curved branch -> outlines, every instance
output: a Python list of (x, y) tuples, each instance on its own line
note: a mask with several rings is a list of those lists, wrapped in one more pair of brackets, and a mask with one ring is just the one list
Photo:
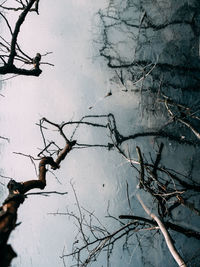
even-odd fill
[[(7, 246), (8, 248), (7, 242), (9, 238), (11, 232), (15, 229), (17, 220), (17, 214), (19, 206), (23, 203), (28, 194), (25, 194), (30, 190), (35, 188), (44, 189), (46, 185), (46, 171), (47, 173), (46, 165), (50, 165), (54, 170), (58, 169), (61, 162), (72, 149), (73, 145), (75, 145), (76, 141), (72, 141), (71, 143), (67, 143), (66, 145), (60, 153), (55, 162), (52, 157), (45, 157), (40, 160), (39, 167), (39, 173), (38, 180), (30, 180), (23, 182), (19, 183), (13, 180), (10, 180), (7, 186), (9, 191), (9, 195), (5, 200), (0, 208), (0, 266), (4, 267), (10, 265), (4, 265), (5, 258), (8, 256), (7, 252)], [(55, 193), (57, 191), (52, 191)]]
[(171, 254), (175, 260), (178, 264), (179, 266), (186, 267), (186, 265), (184, 261), (179, 254), (174, 246), (170, 236), (165, 226), (161, 220), (154, 214), (150, 212), (150, 211), (143, 202), (139, 195), (137, 195), (138, 200), (143, 208), (147, 214), (155, 220), (159, 227), (165, 239), (165, 241)]

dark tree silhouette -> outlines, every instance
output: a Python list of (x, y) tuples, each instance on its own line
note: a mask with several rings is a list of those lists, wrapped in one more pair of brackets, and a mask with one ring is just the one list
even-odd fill
[[(185, 103), (184, 96), (186, 96), (188, 91), (193, 92), (199, 90), (199, 76), (200, 72), (199, 55), (199, 40), (200, 24), (199, 26), (200, 5), (199, 1), (184, 1), (179, 5), (172, 1), (157, 1), (153, 2), (146, 0), (115, 1), (111, 0), (107, 8), (98, 12), (101, 23), (100, 27), (101, 33), (98, 44), (100, 48), (99, 51), (100, 56), (104, 58), (109, 68), (114, 73), (111, 82), (120, 85), (121, 90), (126, 91), (140, 93), (144, 110), (151, 114), (157, 114), (162, 109), (156, 99), (161, 92), (177, 102), (180, 102), (180, 96), (183, 95), (181, 103)], [(191, 104), (197, 107), (200, 103), (196, 100), (192, 99)]]
[(9, 195), (5, 200), (0, 208), (0, 265), (3, 267), (9, 266), (10, 262), (12, 261), (12, 258), (17, 256), (10, 245), (7, 244), (10, 235), (17, 225), (17, 213), (20, 206), (24, 201), (27, 196), (27, 192), (33, 189), (38, 188), (42, 190), (46, 187), (46, 171), (47, 173), (46, 165), (50, 165), (52, 169), (57, 170), (60, 166), (61, 161), (64, 160), (66, 156), (70, 151), (73, 147), (77, 141), (73, 141), (71, 142), (67, 142), (64, 148), (60, 152), (55, 162), (52, 157), (44, 157), (40, 160), (39, 167), (39, 173), (38, 180), (30, 180), (23, 182), (17, 182), (11, 179), (7, 186), (9, 191)]
[[(10, 35), (10, 40), (2, 35), (0, 37), (0, 74), (11, 74), (33, 76), (38, 76), (43, 72), (40, 68), (40, 64), (48, 64), (50, 63), (45, 63), (41, 61), (41, 57), (46, 55), (50, 53), (43, 54), (42, 56), (39, 52), (35, 55), (31, 56), (21, 49), (20, 45), (18, 42), (18, 37), (20, 33), (21, 28), (26, 18), (30, 12), (34, 12), (39, 15), (39, 0), (31, 0), (27, 1), (23, 0), (17, 1), (17, 0), (13, 2), (8, 1), (4, 1), (0, 6), (0, 15)], [(7, 12), (16, 12), (20, 14), (14, 26), (13, 30), (7, 16)], [(24, 65), (31, 66), (31, 68), (25, 68)]]

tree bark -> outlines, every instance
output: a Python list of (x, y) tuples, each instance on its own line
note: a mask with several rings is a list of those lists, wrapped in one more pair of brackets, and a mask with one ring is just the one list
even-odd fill
[(9, 195), (5, 200), (0, 208), (0, 267), (8, 267), (13, 258), (18, 255), (13, 251), (11, 246), (7, 245), (7, 242), (11, 233), (17, 225), (17, 212), (19, 207), (24, 201), (26, 196), (25, 193), (32, 189), (38, 188), (42, 190), (46, 185), (46, 171), (47, 173), (46, 165), (50, 165), (54, 170), (58, 169), (61, 161), (65, 159), (66, 155), (71, 151), (73, 146), (75, 145), (76, 141), (68, 142), (65, 146), (61, 151), (55, 162), (52, 157), (45, 157), (40, 160), (39, 167), (39, 173), (38, 180), (30, 180), (23, 182), (17, 182), (14, 180), (10, 180), (7, 186), (9, 191)]

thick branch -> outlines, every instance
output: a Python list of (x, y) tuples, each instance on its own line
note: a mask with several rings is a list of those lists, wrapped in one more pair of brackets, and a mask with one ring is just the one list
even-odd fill
[(30, 0), (30, 1), (19, 17), (16, 23), (14, 31), (12, 36), (11, 45), (11, 51), (9, 56), (8, 65), (11, 66), (13, 65), (14, 58), (16, 54), (16, 47), (18, 35), (20, 31), (20, 28), (24, 21), (26, 17), (26, 16), (35, 2), (37, 0)]
[(38, 68), (34, 68), (30, 70), (18, 68), (16, 66), (12, 65), (5, 65), (1, 67), (0, 68), (0, 74), (12, 74), (10, 73), (14, 74), (30, 76), (39, 76), (42, 72), (42, 70)]
[(46, 165), (49, 164), (53, 169), (57, 169), (62, 160), (64, 160), (69, 151), (72, 149), (73, 145), (75, 145), (76, 141), (72, 141), (71, 143), (67, 143), (54, 162), (53, 157), (46, 157), (42, 158), (39, 164), (39, 175), (38, 180), (30, 180), (23, 182), (19, 183), (12, 180), (8, 183), (9, 194), (5, 201), (0, 209), (0, 266), (4, 267), (3, 263), (7, 255), (5, 252), (7, 247), (7, 243), (9, 236), (12, 231), (16, 226), (17, 216), (17, 212), (19, 207), (23, 202), (25, 198), (25, 193), (32, 189), (38, 188), (40, 189), (44, 189), (46, 185), (46, 171), (47, 173)]
[(53, 167), (52, 165), (52, 169), (54, 169), (54, 170), (60, 167), (59, 166), (59, 165), (61, 161), (65, 159), (66, 155), (72, 150), (72, 148), (76, 143), (76, 141), (72, 141), (74, 142), (70, 142), (66, 143), (65, 147), (61, 150), (55, 162), (56, 163)]

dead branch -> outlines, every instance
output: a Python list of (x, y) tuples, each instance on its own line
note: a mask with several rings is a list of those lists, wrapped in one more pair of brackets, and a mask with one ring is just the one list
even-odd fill
[(171, 254), (175, 260), (178, 264), (178, 266), (186, 267), (186, 265), (184, 261), (179, 254), (173, 244), (173, 242), (165, 226), (161, 220), (155, 214), (150, 212), (150, 211), (143, 202), (140, 196), (138, 194), (137, 196), (138, 200), (145, 211), (150, 217), (155, 220), (159, 227), (165, 239), (165, 241)]
[(192, 123), (190, 123), (186, 120), (180, 118), (176, 118), (178, 119), (176, 120), (180, 122), (189, 128), (200, 141), (200, 134), (196, 128), (195, 130), (195, 127), (190, 124)]
[(8, 143), (10, 141), (9, 138), (1, 136), (0, 135), (0, 139), (6, 140)]
[[(16, 7), (12, 7), (6, 6), (5, 5), (6, 0), (4, 3), (0, 5), (1, 8), (5, 10), (16, 11), (14, 12), (19, 11), (21, 11), (25, 9), (26, 7), (26, 5), (21, 1), (19, 1), (21, 2), (17, 1), (20, 5), (21, 3), (21, 6)], [(35, 13), (39, 14), (39, 1), (41, 0), (36, 0), (35, 3), (35, 4), (34, 8), (32, 8), (28, 11), (31, 12), (37, 12)]]
[(140, 188), (144, 187), (144, 164), (141, 152), (139, 147), (137, 145), (136, 150), (138, 155), (140, 167), (140, 179), (139, 186)]
[[(11, 42), (6, 40), (1, 36), (1, 41), (0, 46), (5, 50), (0, 57), (3, 63), (0, 67), (0, 74), (12, 74), (19, 75), (34, 76), (38, 76), (43, 72), (40, 68), (40, 64), (44, 64), (53, 65), (47, 62), (41, 62), (41, 54), (37, 53), (35, 57), (33, 58), (25, 53), (20, 47), (17, 41), (22, 26), (29, 12), (35, 12), (39, 15), (39, 0), (30, 0), (25, 2), (21, 1), (15, 1), (19, 3), (19, 7), (7, 7), (3, 2), (0, 6), (2, 10), (0, 14), (4, 20), (9, 31), (11, 36)], [(13, 31), (10, 24), (10, 23), (6, 17), (3, 13), (5, 10), (10, 11), (15, 11), (15, 12), (19, 11), (21, 12), (16, 22)], [(23, 68), (24, 65), (28, 65), (30, 64), (34, 65), (32, 69)], [(16, 65), (17, 61), (23, 63), (23, 65), (19, 67)], [(48, 55), (47, 53), (42, 56)]]
[(55, 169), (54, 170), (60, 167), (59, 166), (59, 165), (61, 161), (65, 159), (66, 155), (72, 150), (72, 148), (76, 143), (76, 141), (71, 141), (73, 142), (68, 142), (65, 146), (60, 152), (55, 162), (56, 162), (56, 165), (51, 167), (53, 168), (51, 169)]
[(48, 196), (52, 194), (63, 195), (69, 194), (67, 193), (69, 192), (65, 192), (51, 191), (46, 191), (44, 192), (34, 192), (25, 194), (25, 196), (36, 195)]
[[(167, 229), (171, 229), (172, 230), (180, 233), (188, 237), (192, 237), (198, 239), (196, 240), (200, 240), (200, 232), (195, 231), (181, 226), (170, 222), (169, 221), (165, 221), (164, 223)], [(138, 221), (143, 221), (155, 226), (158, 224), (153, 220), (148, 219), (140, 216), (126, 215), (120, 215), (119, 218), (122, 219), (128, 219)]]
[[(0, 208), (0, 264), (2, 267), (7, 266), (3, 264), (7, 255), (5, 252), (8, 246), (7, 242), (12, 231), (15, 229), (17, 220), (17, 213), (19, 206), (23, 203), (25, 199), (28, 195), (39, 194), (38, 192), (32, 193), (25, 194), (32, 189), (38, 188), (43, 190), (46, 186), (46, 171), (47, 173), (46, 165), (50, 165), (54, 170), (58, 169), (61, 162), (71, 150), (76, 141), (72, 141), (71, 143), (67, 143), (66, 145), (60, 153), (55, 162), (52, 157), (45, 157), (40, 160), (39, 167), (39, 173), (38, 180), (30, 180), (23, 182), (18, 183), (14, 180), (10, 180), (7, 186), (9, 191), (9, 195), (3, 203), (3, 204)], [(45, 192), (41, 193), (42, 195), (47, 196), (51, 193), (64, 195), (68, 192), (63, 192), (63, 193), (55, 191), (50, 192)]]

